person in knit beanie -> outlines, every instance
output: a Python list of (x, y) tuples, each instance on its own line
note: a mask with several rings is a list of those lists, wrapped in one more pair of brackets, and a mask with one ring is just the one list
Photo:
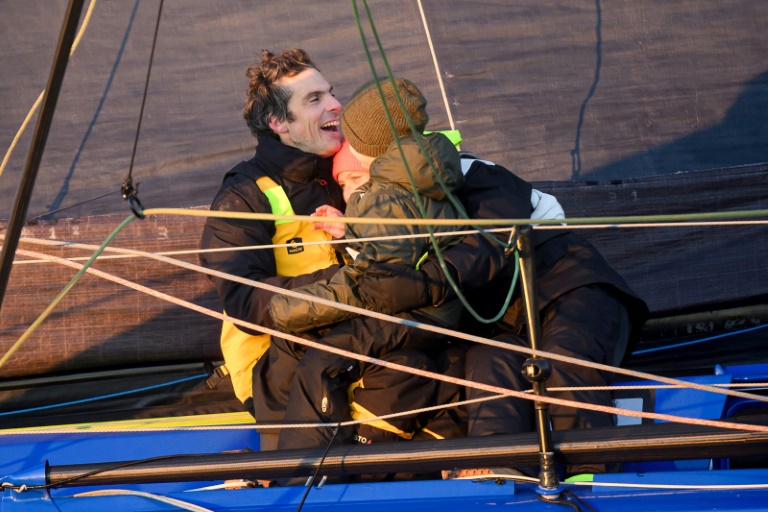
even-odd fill
[[(341, 121), (342, 131), (354, 154), (366, 168), (377, 157), (385, 153), (388, 147), (397, 139), (412, 133), (409, 117), (417, 134), (423, 133), (429, 120), (426, 99), (414, 83), (404, 78), (394, 78), (394, 88), (391, 80), (382, 77), (379, 81), (381, 88), (381, 95), (375, 81), (367, 82), (354, 93), (342, 111)], [(389, 111), (393, 126), (391, 126), (387, 117), (387, 111)]]

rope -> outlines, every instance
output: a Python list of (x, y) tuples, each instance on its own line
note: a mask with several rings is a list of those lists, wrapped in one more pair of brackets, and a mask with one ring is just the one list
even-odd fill
[[(768, 220), (763, 221), (721, 221), (649, 223), (625, 224), (581, 225), (568, 226), (568, 230), (575, 229), (634, 228), (663, 227), (719, 226), (768, 225)], [(272, 244), (203, 249), (199, 248), (184, 250), (158, 252), (153, 254), (169, 256), (200, 254), (271, 249), (300, 245), (304, 246), (330, 244), (345, 244), (349, 242), (344, 239), (335, 239), (327, 241), (305, 242), (298, 244)], [(431, 236), (427, 233), (401, 236), (384, 236), (361, 238), (355, 240), (359, 242), (371, 242), (401, 239), (426, 238)], [(96, 246), (67, 242), (38, 240), (33, 243), (75, 248), (92, 249)], [(480, 230), (472, 229), (473, 230), (445, 231), (435, 233), (436, 237), (478, 234)], [(126, 254), (122, 255), (101, 255), (98, 260), (136, 258), (144, 255)], [(15, 260), (14, 265), (37, 263), (47, 263), (47, 260), (32, 260)], [(509, 233), (511, 228), (493, 228), (484, 230), (487, 233)], [(537, 226), (536, 229), (551, 230), (563, 229), (562, 226), (550, 225), (546, 226)], [(73, 261), (86, 261), (89, 256), (67, 258)], [(332, 217), (312, 217), (318, 221), (324, 221)], [(23, 236), (19, 241), (31, 241), (36, 239)], [(0, 239), (4, 239), (4, 235), (0, 233)]]
[(459, 226), (487, 226), (492, 227), (537, 225), (536, 230), (541, 226), (554, 226), (558, 229), (564, 229), (562, 223), (568, 223), (568, 229), (580, 225), (588, 226), (615, 227), (622, 224), (639, 224), (648, 222), (663, 223), (672, 227), (682, 222), (715, 221), (761, 217), (768, 217), (768, 209), (722, 212), (632, 216), (600, 217), (581, 217), (558, 219), (414, 219), (343, 217), (326, 217), (303, 215), (277, 215), (269, 213), (254, 213), (223, 211), (196, 210), (177, 208), (153, 208), (143, 211), (143, 215), (185, 215), (201, 217), (213, 217), (246, 220), (291, 220), (309, 222), (329, 222), (388, 225)]
[[(655, 413), (643, 413), (612, 407), (588, 404), (550, 397), (535, 397), (527, 393), (445, 376), (365, 356), (334, 348), (227, 316), (202, 307), (144, 287), (91, 268), (60, 258), (52, 257), (57, 261), (68, 266), (81, 267), (80, 276), (86, 270), (100, 276), (138, 290), (146, 289), (152, 295), (221, 320), (227, 319), (233, 323), (261, 332), (286, 339), (313, 348), (322, 349), (347, 358), (378, 365), (424, 377), (491, 392), (499, 395), (508, 396), (613, 414), (628, 416), (644, 417), (652, 419), (749, 431), (768, 432), (768, 427), (756, 425), (738, 424), (730, 422), (707, 420)], [(616, 372), (643, 376), (650, 379), (702, 390), (737, 396), (759, 401), (768, 401), (767, 397), (738, 392), (671, 379), (579, 360), (538, 350), (538, 354), (543, 356)], [(465, 339), (503, 347), (526, 353), (532, 353), (532, 350), (521, 347), (514, 347), (478, 337), (453, 333)], [(200, 271), (212, 275), (227, 276), (225, 274), (168, 258), (149, 255), (147, 256), (187, 268), (196, 268)], [(268, 289), (277, 293), (301, 295), (297, 293), (245, 279), (258, 287)], [(420, 328), (439, 332), (452, 333), (448, 330), (413, 322), (399, 321)], [(370, 316), (377, 315), (385, 319), (390, 317), (376, 313)], [(354, 310), (360, 309), (349, 306), (344, 306)], [(370, 314), (367, 310), (358, 310)]]
[(88, 267), (92, 264), (106, 247), (123, 228), (134, 219), (133, 215), (124, 220), (105, 240), (96, 252), (95, 252), (88, 261), (54, 299), (50, 304), (5, 354), (0, 359), (0, 369), (7, 361), (20, 347), (37, 327), (42, 323), (85, 272)]
[(121, 194), (124, 199), (129, 201), (131, 211), (139, 218), (143, 218), (141, 211), (143, 208), (138, 196), (138, 182), (134, 189), (133, 182), (132, 173), (134, 165), (136, 151), (141, 128), (146, 101), (152, 67), (156, 46), (164, 0), (160, 0), (158, 10), (148, 66), (142, 97), (142, 101), (134, 140), (132, 150), (128, 173), (121, 188)]
[[(43, 89), (26, 116), (11, 143), (0, 165), (0, 177), (3, 174), (11, 155), (17, 144), (21, 136), (26, 129), (32, 118), (37, 111), (41, 104), (47, 90)], [(92, 0), (85, 15), (79, 31), (71, 47), (70, 56), (73, 55), (81, 40), (90, 21), (92, 13), (95, 7), (97, 0)]]
[(52, 409), (62, 407), (86, 403), (143, 392), (155, 389), (171, 386), (182, 383), (207, 378), (210, 374), (204, 373), (174, 380), (169, 382), (165, 382), (132, 390), (119, 392), (66, 402), (49, 405), (16, 410), (12, 411), (0, 412), (0, 417)]
[[(640, 385), (619, 385), (597, 386), (552, 387), (547, 387), (547, 392), (578, 391), (605, 390), (619, 391), (624, 390), (648, 390), (671, 389), (684, 389), (680, 386), (674, 385), (657, 385), (644, 384)], [(732, 383), (710, 384), (710, 386), (722, 388), (747, 388), (755, 390), (768, 389), (768, 382), (751, 382), (749, 383)]]
[[(28, 330), (4, 357), (0, 362), (0, 366), (12, 355), (31, 332), (44, 318), (67, 291), (82, 274), (82, 267), (81, 270), (64, 290), (59, 295), (52, 305), (44, 313)], [(213, 271), (209, 271), (198, 266), (193, 266), (177, 260), (174, 260), (144, 253), (144, 255), (170, 263), (188, 268), (192, 270), (196, 267), (197, 271), (213, 275), (218, 274)], [(94, 255), (90, 259), (84, 268), (87, 268), (106, 247), (111, 240), (133, 217), (128, 217), (110, 236)], [(663, 378), (657, 378), (654, 376), (637, 372), (632, 372), (619, 368), (605, 367), (610, 371), (617, 373), (624, 373), (643, 378), (650, 378), (650, 380), (658, 380), (663, 382), (667, 381)], [(196, 210), (187, 211), (180, 209), (167, 209), (169, 213), (183, 213), (185, 212), (194, 216), (197, 215), (219, 216), (220, 212), (194, 211)], [(330, 304), (343, 309), (349, 308), (354, 312), (360, 314), (365, 314), (376, 317), (378, 315), (381, 319), (393, 321), (385, 315), (381, 315), (365, 310), (359, 310), (350, 306), (343, 306), (333, 303)], [(445, 333), (466, 339), (498, 346), (498, 342), (470, 336), (465, 337), (459, 333), (453, 333), (450, 331), (442, 329)], [(245, 284), (249, 284), (266, 289), (273, 288), (271, 291), (278, 293), (285, 293), (289, 295), (296, 293), (285, 290), (268, 286), (257, 282), (246, 282), (250, 280), (245, 280)], [(763, 398), (756, 395), (751, 395), (743, 393), (737, 393), (725, 392), (725, 394), (732, 394), (753, 400), (761, 401)], [(736, 214), (740, 216), (745, 216), (758, 215), (762, 213), (761, 211), (752, 211), (750, 212), (728, 212), (728, 215)], [(699, 386), (679, 381), (675, 381), (672, 378), (671, 383), (696, 389)], [(596, 365), (593, 363), (588, 363), (578, 360), (566, 361), (575, 364), (580, 364), (588, 366), (599, 367), (604, 365)], [(417, 324), (412, 326), (424, 329), (441, 331), (441, 328), (437, 328), (432, 326), (425, 326)], [(522, 352), (531, 351), (522, 347), (501, 347)], [(240, 282), (240, 278), (233, 276), (229, 276), (225, 274), (218, 276)], [(141, 251), (120, 250), (112, 249), (119, 252), (121, 251), (126, 253), (141, 254)], [(706, 391), (716, 390), (717, 388), (706, 386), (699, 388)], [(156, 214), (160, 213), (164, 209), (156, 209), (145, 213)], [(562, 356), (558, 356), (554, 354), (548, 354), (553, 359), (562, 359)], [(262, 214), (246, 214), (247, 216), (252, 217), (262, 216)], [(339, 219), (339, 220), (352, 222), (357, 219)], [(297, 338), (298, 342), (308, 344), (305, 340)], [(269, 217), (276, 218), (281, 216), (263, 214)], [(229, 216), (238, 217), (241, 215), (229, 213)], [(318, 220), (318, 217), (309, 217), (308, 221), (312, 219)], [(218, 313), (210, 312), (212, 317), (218, 315)], [(627, 416), (633, 414), (629, 411), (625, 411)], [(381, 219), (382, 222), (394, 219)], [(299, 298), (308, 298), (299, 294)], [(699, 216), (702, 214), (691, 214), (694, 216)], [(530, 222), (530, 219), (525, 219), (525, 222)], [(315, 300), (322, 303), (322, 300), (316, 299)], [(394, 220), (397, 222), (408, 222), (406, 221), (400, 221)], [(401, 321), (403, 323), (408, 324), (409, 322)], [(377, 364), (373, 361), (369, 361), (375, 364)], [(512, 392), (516, 394), (521, 392)], [(410, 324), (415, 324), (413, 321)], [(223, 316), (219, 318), (225, 318)], [(542, 353), (544, 356), (546, 353)], [(571, 358), (565, 358), (566, 360)], [(256, 330), (261, 330), (257, 328)]]
[[(456, 226), (470, 225), (478, 228), (483, 225), (494, 226), (509, 223), (513, 225), (532, 225), (532, 219), (508, 219), (504, 220), (484, 219), (371, 219), (355, 217), (334, 217), (331, 222), (373, 223), (386, 225), (407, 223), (411, 225), (426, 225), (441, 270), (461, 303), (472, 316), (481, 323), (493, 323), (503, 316), (512, 297), (518, 274), (517, 250), (515, 253), (515, 274), (505, 301), (496, 315), (489, 318), (482, 317), (467, 300), (452, 276), (442, 255), (442, 251), (437, 242), (432, 227), (441, 225)], [(608, 218), (538, 219), (534, 223), (537, 227), (541, 225), (557, 226), (561, 230), (564, 222), (579, 224), (592, 224), (609, 222), (618, 223), (624, 222), (629, 223), (655, 221), (675, 221), (708, 220), (726, 218), (738, 218), (768, 215), (768, 210), (754, 210), (745, 212), (724, 212), (647, 216), (629, 216)], [(413, 179), (409, 171), (409, 176), (419, 209), (424, 217), (423, 206), (413, 184)], [(321, 220), (321, 217), (304, 216), (288, 216), (309, 222)], [(362, 36), (362, 30), (357, 13), (356, 5), (353, 0), (357, 22)], [(439, 181), (453, 202), (455, 198), (447, 191), (444, 183)], [(457, 204), (457, 210), (466, 216), (462, 206)], [(492, 239), (503, 246), (508, 247), (508, 244)], [(268, 214), (276, 219), (283, 217)], [(489, 234), (483, 232), (483, 235), (491, 239)], [(388, 121), (393, 124), (387, 111)], [(250, 213), (245, 215), (267, 215)], [(373, 65), (368, 54), (372, 70)], [(400, 147), (401, 156), (405, 159)], [(379, 48), (383, 58), (383, 50)], [(225, 216), (232, 213), (226, 211)], [(371, 24), (375, 34), (372, 19)], [(402, 108), (402, 101), (398, 98)], [(399, 140), (395, 139), (399, 147)]]
[[(427, 40), (434, 65), (439, 86), (448, 118), (450, 129), (455, 131), (455, 126), (442, 78), (439, 65), (430, 32), (421, 0), (418, 0), (418, 5)], [(458, 145), (456, 149), (460, 149)]]
[[(303, 246), (334, 244), (343, 245), (349, 242), (345, 239), (334, 239), (326, 241), (314, 241), (290, 244), (286, 243), (205, 249), (198, 248), (189, 250), (167, 251), (156, 252), (152, 254), (166, 256), (191, 255), (225, 252), (259, 250)], [(56, 240), (45, 240), (26, 237), (21, 237), (19, 241), (23, 242), (67, 248), (93, 250), (98, 246), (69, 242), (64, 242)], [(413, 234), (401, 236), (384, 236), (360, 238), (354, 241), (364, 242), (421, 238), (429, 237), (428, 233), (422, 234)], [(100, 255), (98, 261), (113, 259), (124, 259), (141, 257), (145, 255), (127, 254)], [(435, 236), (455, 236), (479, 233), (477, 230), (464, 230), (462, 231), (448, 231), (436, 233)], [(46, 259), (36, 260), (32, 259), (14, 261), (14, 264), (49, 263)], [(487, 232), (509, 232), (510, 228), (487, 229)], [(86, 261), (90, 256), (66, 258), (72, 261)], [(4, 235), (0, 232), (0, 240), (4, 239)], [(112, 248), (107, 248), (107, 251), (112, 251)]]
[[(500, 342), (439, 327), (401, 319), (364, 309), (310, 296), (293, 291), (213, 270), (189, 263), (135, 250), (112, 248), (113, 251), (125, 253), (140, 254), (153, 259), (191, 270), (252, 286), (276, 293), (315, 302), (354, 313), (454, 337), (531, 355), (539, 355), (555, 360), (614, 373), (622, 374), (641, 379), (650, 380), (749, 399), (768, 402), (768, 397), (720, 389), (714, 387), (672, 379), (655, 375), (587, 361), (543, 351), (537, 351), (524, 347), (510, 345)], [(220, 313), (212, 312), (216, 317), (265, 333), (288, 339), (287, 334), (221, 315)], [(106, 245), (131, 218), (129, 217), (108, 239), (86, 265), (90, 265), (98, 254), (105, 249)], [(63, 264), (80, 267), (76, 263), (58, 258)], [(292, 336), (301, 344), (315, 343)], [(148, 293), (154, 295), (158, 293), (151, 289)], [(338, 349), (326, 349), (332, 353)], [(350, 353), (342, 351), (344, 356)], [(81, 270), (77, 275), (83, 275)], [(194, 309), (199, 307), (193, 304)], [(105, 277), (110, 275), (102, 273)]]
[(124, 489), (105, 489), (73, 494), (74, 498), (94, 497), (115, 496), (137, 496), (157, 501), (174, 506), (180, 509), (196, 512), (214, 512), (213, 510), (174, 498), (146, 492)]
[[(497, 314), (489, 318), (485, 318), (479, 314), (466, 298), (452, 276), (442, 255), (442, 250), (434, 235), (433, 228), (434, 224), (427, 223), (426, 228), (430, 236), (430, 240), (441, 269), (448, 282), (455, 292), (457, 298), (469, 314), (479, 322), (487, 324), (495, 322), (503, 316), (512, 298), (518, 275), (517, 251), (513, 248), (516, 260), (515, 271), (505, 303), (500, 308)], [(422, 218), (426, 219), (427, 215), (412, 173), (402, 147), (401, 140), (398, 136), (389, 108), (385, 108), (384, 111), (407, 174), (413, 196)], [(462, 204), (446, 184), (437, 169), (435, 163), (430, 156), (427, 160), (435, 178), (459, 217), (469, 220), (472, 226), (478, 226), (477, 222), (471, 222)], [(387, 72), (387, 77), (391, 83), (394, 90), (397, 91), (395, 80), (380, 39), (368, 5), (367, 0), (362, 0), (376, 45), (381, 59)], [(361, 24), (356, 0), (352, 0), (355, 20), (358, 27), (361, 39), (382, 103), (386, 105), (386, 101), (381, 86)], [(399, 106), (413, 134), (420, 132), (416, 128), (398, 92), (395, 97)], [(429, 155), (421, 138), (414, 138), (424, 155)], [(508, 249), (515, 246), (494, 239), (493, 241)], [(490, 236), (481, 229), (482, 235), (491, 240)]]

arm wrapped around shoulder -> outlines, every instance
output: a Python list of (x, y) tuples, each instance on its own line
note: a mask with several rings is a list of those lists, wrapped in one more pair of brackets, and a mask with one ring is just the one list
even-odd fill
[[(396, 314), (401, 312), (424, 307), (439, 305), (448, 298), (453, 298), (453, 294), (449, 283), (437, 263), (430, 258), (424, 264), (420, 271), (403, 264), (379, 263), (369, 266), (358, 278), (358, 291), (361, 298), (375, 311), (387, 314)], [(453, 271), (449, 264), (448, 268)]]

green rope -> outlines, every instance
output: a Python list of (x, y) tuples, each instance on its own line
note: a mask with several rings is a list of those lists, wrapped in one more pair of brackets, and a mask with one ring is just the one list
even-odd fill
[[(426, 228), (430, 236), (430, 241), (433, 247), (441, 269), (460, 302), (477, 321), (488, 324), (495, 322), (503, 316), (512, 298), (517, 281), (519, 265), (517, 250), (514, 247), (515, 265), (515, 273), (509, 289), (505, 303), (496, 315), (489, 319), (484, 318), (471, 306), (455, 281), (451, 276), (434, 233), (432, 226), (427, 225)], [(426, 218), (426, 213), (405, 156), (389, 110), (386, 103), (360, 19), (356, 0), (351, 0), (357, 25), (372, 74), (383, 105), (387, 120), (404, 164), (415, 200), (422, 218)], [(395, 80), (379, 37), (368, 5), (367, 0), (362, 0), (374, 39), (389, 79), (395, 92), (395, 96), (413, 135), (419, 134), (397, 90)], [(453, 205), (460, 217), (469, 219), (463, 206), (451, 192), (437, 171), (435, 164), (423, 145), (420, 137), (416, 136), (415, 139), (421, 151), (425, 155), (435, 177), (449, 200)], [(475, 224), (474, 227), (491, 242), (499, 244), (506, 249), (510, 249), (510, 245), (500, 241)]]
[(105, 240), (84, 265), (54, 299), (51, 303), (30, 326), (6, 353), (0, 360), (0, 369), (4, 364), (14, 354), (36, 329), (50, 314), (59, 303), (74, 286), (98, 257), (106, 248), (122, 229), (130, 223), (137, 216), (131, 215), (122, 222)]

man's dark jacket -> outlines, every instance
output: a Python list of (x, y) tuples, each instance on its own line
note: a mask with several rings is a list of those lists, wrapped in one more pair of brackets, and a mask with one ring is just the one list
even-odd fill
[[(311, 215), (319, 205), (330, 204), (343, 212), (344, 203), (341, 191), (332, 176), (332, 159), (320, 157), (283, 144), (272, 137), (260, 136), (254, 157), (237, 165), (225, 175), (222, 186), (212, 202), (211, 210), (240, 212), (273, 213), (268, 199), (255, 183), (257, 178), (266, 175), (283, 187), (296, 215)], [(327, 269), (295, 277), (278, 277), (274, 254), (272, 249), (246, 250), (204, 253), (200, 255), (201, 266), (289, 289), (331, 277), (338, 269), (339, 265), (333, 265)], [(275, 226), (273, 221), (240, 220), (209, 217), (205, 225), (201, 241), (201, 249), (231, 248), (272, 244)], [(272, 328), (268, 305), (274, 293), (212, 276), (227, 315)]]

